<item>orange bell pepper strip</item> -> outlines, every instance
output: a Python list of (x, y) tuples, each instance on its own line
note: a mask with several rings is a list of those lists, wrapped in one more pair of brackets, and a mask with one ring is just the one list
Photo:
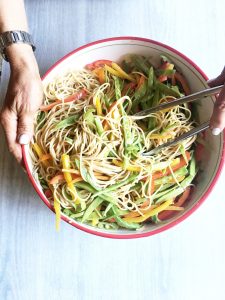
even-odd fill
[(94, 69), (93, 71), (96, 75), (97, 76), (100, 83), (101, 84), (105, 83), (105, 73), (104, 68), (96, 68), (98, 69)]
[[(187, 164), (184, 158), (182, 156), (179, 163), (172, 166), (171, 168), (170, 170), (169, 166), (168, 168), (166, 168), (165, 172), (159, 171), (158, 171), (154, 173), (153, 172), (152, 178), (153, 180), (158, 179), (164, 176), (170, 175), (171, 173), (171, 169), (172, 169), (173, 172), (174, 172), (183, 167)], [(191, 155), (190, 157), (190, 152), (187, 151), (185, 152), (187, 160), (190, 161)]]
[(53, 157), (49, 154), (43, 154), (40, 159), (41, 162), (48, 160), (51, 160), (52, 158)]
[[(182, 207), (189, 197), (190, 196), (191, 188), (192, 187), (188, 186), (183, 193), (178, 199), (177, 201), (175, 200), (174, 206), (178, 207)], [(175, 211), (164, 211), (160, 213), (159, 212), (158, 217), (161, 221), (166, 220), (169, 218), (173, 217), (177, 212)]]

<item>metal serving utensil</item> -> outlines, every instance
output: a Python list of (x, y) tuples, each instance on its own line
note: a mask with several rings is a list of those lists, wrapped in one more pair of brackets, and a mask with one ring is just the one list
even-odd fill
[(145, 156), (150, 156), (159, 152), (164, 148), (175, 145), (179, 142), (183, 140), (193, 136), (209, 128), (209, 121), (206, 122), (196, 127), (184, 134), (183, 134), (180, 136), (169, 142), (163, 144), (147, 152), (143, 152), (142, 155)]
[[(184, 97), (180, 98), (168, 103), (164, 103), (160, 105), (134, 114), (136, 116), (149, 116), (149, 114), (165, 109), (173, 107), (177, 105), (181, 105), (181, 104), (190, 102), (195, 101), (201, 98), (209, 96), (215, 94), (219, 93), (223, 87), (223, 85), (221, 85), (216, 87), (205, 89), (207, 90), (200, 91)], [(182, 135), (169, 142), (163, 144), (149, 151), (145, 152), (142, 153), (143, 156), (150, 156), (157, 153), (163, 149), (164, 148), (175, 145), (179, 142), (183, 140), (193, 136), (209, 128), (209, 121), (206, 122), (196, 127)]]
[(134, 116), (147, 116), (152, 113), (175, 106), (190, 102), (195, 101), (201, 98), (202, 98), (215, 94), (219, 93), (223, 87), (223, 85), (222, 85), (215, 87), (206, 89), (202, 91), (197, 92), (187, 96), (182, 97), (172, 101), (173, 102), (164, 103), (160, 105), (144, 110), (134, 114)]

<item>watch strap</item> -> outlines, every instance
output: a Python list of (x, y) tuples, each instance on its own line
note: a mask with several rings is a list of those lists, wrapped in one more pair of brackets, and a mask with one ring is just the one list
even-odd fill
[(7, 31), (0, 34), (0, 52), (3, 58), (8, 61), (5, 51), (7, 47), (13, 44), (20, 43), (27, 44), (31, 46), (34, 52), (36, 48), (34, 45), (34, 43), (31, 35), (28, 33), (24, 31), (14, 30), (16, 31)]

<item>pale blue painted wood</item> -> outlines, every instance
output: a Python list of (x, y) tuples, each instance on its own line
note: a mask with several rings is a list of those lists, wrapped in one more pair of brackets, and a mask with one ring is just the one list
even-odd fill
[[(160, 300), (179, 300), (224, 299), (225, 257), (225, 211), (224, 172), (213, 192), (201, 208), (186, 221), (174, 228), (159, 235), (143, 239), (123, 241), (105, 239), (89, 235), (77, 230), (65, 223), (62, 224), (60, 233), (55, 232), (53, 215), (35, 194), (23, 171), (19, 169), (7, 150), (1, 130), (0, 167), (0, 300), (99, 300), (106, 299), (143, 300), (147, 299)], [(225, 2), (218, 0), (195, 1), (119, 0), (85, 0), (75, 1), (31, 0), (26, 2), (30, 26), (37, 44), (37, 57), (42, 74), (59, 58), (80, 45), (101, 38), (123, 35), (143, 36), (164, 42), (176, 48), (191, 58), (211, 77), (219, 73), (224, 64), (225, 42), (224, 28), (225, 12)], [(1, 88), (1, 98), (5, 92), (8, 73), (8, 68), (5, 63)]]

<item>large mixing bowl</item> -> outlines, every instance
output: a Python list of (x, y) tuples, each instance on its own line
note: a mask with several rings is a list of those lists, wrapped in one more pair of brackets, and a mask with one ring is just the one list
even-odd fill
[[(73, 51), (61, 59), (51, 67), (43, 77), (43, 84), (46, 85), (58, 75), (70, 70), (81, 69), (87, 64), (100, 59), (108, 59), (118, 62), (124, 55), (129, 53), (138, 54), (149, 57), (150, 55), (153, 62), (158, 63), (160, 54), (164, 54), (170, 58), (176, 66), (184, 75), (189, 83), (192, 92), (198, 91), (207, 87), (207, 76), (191, 60), (176, 50), (168, 46), (152, 40), (134, 37), (116, 37), (94, 42), (81, 47)], [(199, 164), (199, 170), (191, 197), (184, 209), (169, 220), (158, 224), (147, 224), (141, 229), (137, 231), (131, 231), (124, 229), (120, 229), (115, 231), (95, 228), (88, 225), (77, 222), (62, 214), (61, 218), (73, 226), (86, 232), (105, 237), (126, 239), (129, 238), (138, 238), (152, 235), (168, 229), (184, 220), (194, 212), (207, 197), (212, 190), (218, 179), (224, 162), (224, 135), (212, 136), (210, 132), (206, 132), (205, 137), (205, 141), (206, 145), (202, 154), (202, 158)], [(37, 193), (47, 206), (54, 212), (54, 208), (44, 194), (39, 182), (35, 180), (32, 174), (32, 162), (29, 153), (29, 145), (23, 146), (23, 156), (26, 168), (29, 178)], [(213, 109), (213, 97), (199, 101), (197, 107), (200, 123), (207, 121), (210, 117)]]

